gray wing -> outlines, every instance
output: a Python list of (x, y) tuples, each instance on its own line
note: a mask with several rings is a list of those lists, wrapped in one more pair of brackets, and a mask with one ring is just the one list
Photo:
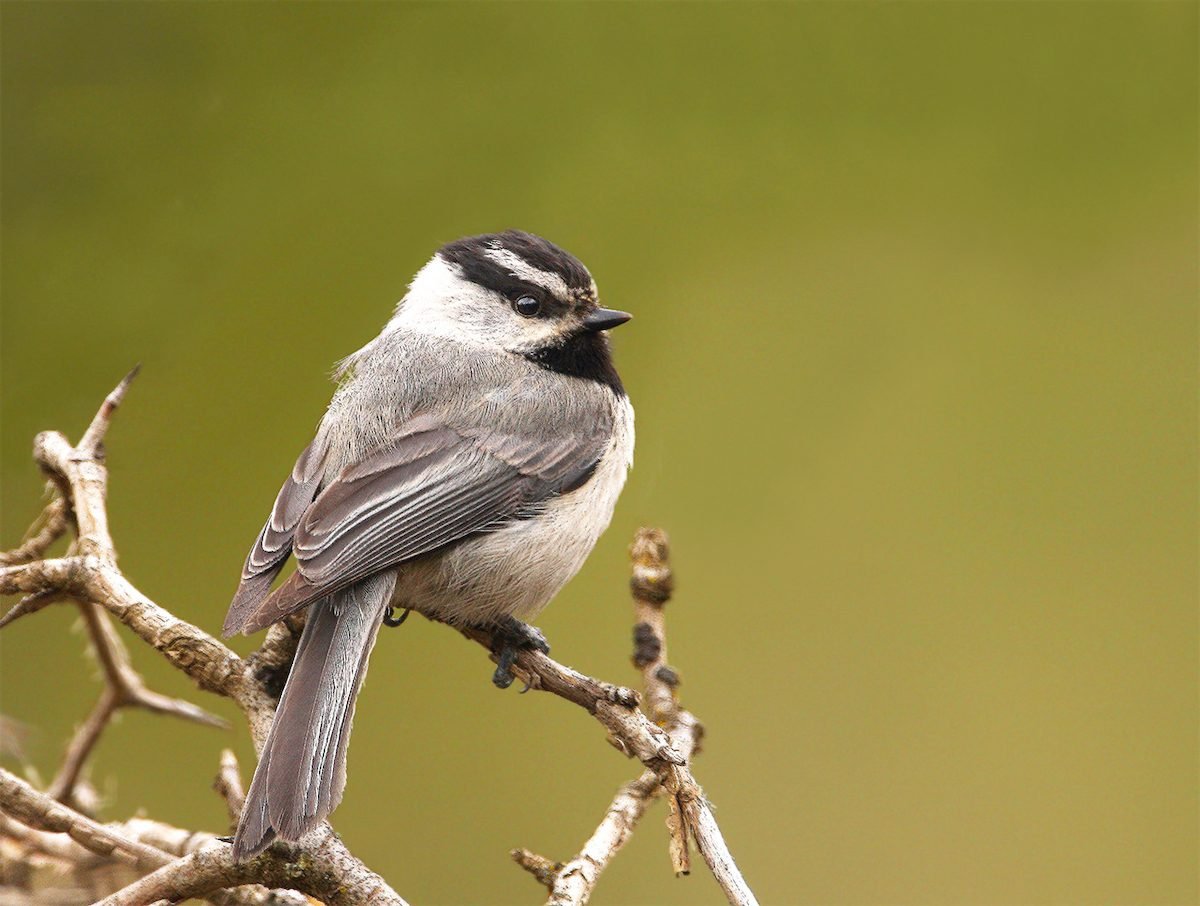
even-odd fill
[(299, 456), (288, 479), (279, 491), (270, 516), (260, 533), (245, 561), (238, 590), (230, 606), (223, 628), (225, 636), (234, 634), (261, 603), (292, 551), (294, 534), (306, 510), (311, 506), (320, 485), (324, 461), (324, 449), (318, 440), (314, 440)]
[(419, 416), (404, 424), (391, 439), (360, 463), (346, 469), (320, 493), (302, 515), (291, 539), (298, 566), (296, 573), (251, 613), (239, 614), (241, 631), (253, 632), (324, 596), (347, 587), (367, 577), (471, 535), (493, 530), (532, 514), (550, 498), (577, 488), (592, 474), (610, 437), (611, 423), (601, 418), (583, 434), (547, 437), (451, 425), (434, 416)]

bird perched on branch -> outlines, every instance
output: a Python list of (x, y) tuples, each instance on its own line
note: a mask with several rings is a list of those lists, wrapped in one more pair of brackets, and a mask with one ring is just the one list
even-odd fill
[[(491, 630), (499, 663), (493, 681), (502, 688), (512, 683), (512, 661), (523, 646), (548, 651), (543, 635), (527, 624), (579, 569), (608, 524), (633, 456), (633, 410), (611, 360), (607, 331), (629, 320), (629, 314), (600, 307), (591, 274), (577, 258), (539, 236), (512, 230), (455, 241), (443, 247), (418, 273), (381, 334), (339, 365), (340, 384), (311, 444), (301, 453), (247, 559), (223, 628), (226, 634), (255, 632), (307, 606), (307, 621), (232, 844), (235, 860), (249, 859), (278, 837), (293, 841), (320, 824), (340, 802), (346, 779), (346, 753), (355, 703), (379, 627), (396, 610), (412, 610), (451, 624)], [(273, 592), (271, 585), (291, 554), (298, 561), (295, 572)]]

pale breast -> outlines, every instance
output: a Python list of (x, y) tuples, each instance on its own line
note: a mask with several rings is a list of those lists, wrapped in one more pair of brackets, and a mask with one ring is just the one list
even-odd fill
[(612, 438), (592, 477), (582, 487), (549, 501), (539, 515), (461, 543), (437, 557), (402, 565), (394, 602), (397, 606), (414, 608), (433, 617), (460, 625), (491, 622), (509, 615), (528, 620), (534, 618), (581, 567), (609, 522), (632, 460), (634, 443), (633, 409), (626, 397), (614, 398), (614, 427)]

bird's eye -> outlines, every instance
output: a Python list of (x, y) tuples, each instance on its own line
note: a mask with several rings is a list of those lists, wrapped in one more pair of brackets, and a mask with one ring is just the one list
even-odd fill
[(513, 303), (513, 307), (516, 312), (525, 317), (534, 317), (538, 315), (541, 309), (541, 302), (532, 296), (522, 296)]

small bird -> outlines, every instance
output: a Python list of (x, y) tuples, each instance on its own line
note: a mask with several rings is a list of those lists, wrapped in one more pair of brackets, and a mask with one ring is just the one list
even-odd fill
[[(611, 358), (607, 331), (629, 320), (631, 314), (599, 307), (596, 285), (583, 263), (559, 247), (528, 232), (511, 230), (449, 242), (418, 272), (380, 335), (338, 365), (339, 384), (313, 440), (299, 456), (248, 556), (224, 625), (225, 635), (255, 632), (307, 606), (305, 626), (233, 840), (234, 860), (250, 859), (277, 838), (296, 840), (322, 822), (341, 801), (346, 779), (346, 754), (355, 703), (380, 626), (411, 610), (458, 627), (476, 626), (491, 630), (499, 664), (492, 679), (501, 689), (511, 684), (513, 659), (523, 647), (549, 651), (542, 634), (527, 624), (578, 571), (609, 522), (634, 454), (634, 412)], [(273, 582), (291, 554), (297, 563), (294, 573), (272, 592)]]

